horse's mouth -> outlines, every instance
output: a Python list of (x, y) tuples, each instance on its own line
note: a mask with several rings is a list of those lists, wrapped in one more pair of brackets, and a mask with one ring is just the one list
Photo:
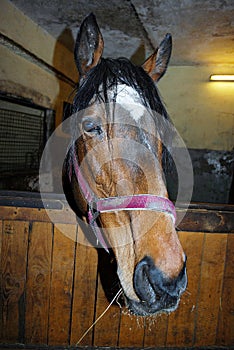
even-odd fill
[(133, 280), (133, 285), (135, 293), (138, 299), (131, 299), (130, 297), (126, 297), (126, 302), (127, 306), (132, 313), (137, 315), (144, 316), (165, 312), (163, 313), (169, 313), (177, 309), (180, 299), (180, 297), (185, 290), (187, 285), (186, 262), (185, 261), (181, 270), (177, 277), (169, 278), (158, 268), (154, 264), (152, 258), (146, 256), (136, 265)]
[(142, 301), (137, 301), (130, 299), (125, 296), (125, 301), (126, 305), (130, 312), (131, 313), (137, 316), (147, 316), (154, 315), (162, 313), (169, 313), (175, 311), (179, 305), (180, 297), (175, 297), (165, 296), (165, 297), (158, 300), (151, 304), (146, 303), (148, 302)]

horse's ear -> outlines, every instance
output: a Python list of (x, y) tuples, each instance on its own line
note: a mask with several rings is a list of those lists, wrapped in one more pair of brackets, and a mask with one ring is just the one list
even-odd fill
[(97, 65), (102, 55), (104, 44), (101, 32), (100, 31), (95, 17), (92, 13), (85, 18), (81, 25), (77, 36), (74, 53), (76, 65), (81, 76), (84, 76), (92, 68)]
[(167, 34), (162, 41), (159, 46), (155, 51), (144, 63), (142, 67), (151, 77), (154, 81), (159, 81), (165, 73), (170, 59), (172, 48), (172, 38), (170, 34)]

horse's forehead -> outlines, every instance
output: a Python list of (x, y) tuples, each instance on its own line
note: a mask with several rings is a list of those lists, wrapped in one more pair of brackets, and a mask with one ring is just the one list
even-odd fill
[(117, 84), (108, 90), (107, 94), (108, 94), (107, 102), (103, 102), (106, 100), (101, 92), (98, 99), (95, 97), (87, 108), (85, 114), (92, 116), (97, 116), (97, 115), (101, 118), (103, 123), (126, 124), (131, 125), (140, 129), (148, 132), (155, 133), (155, 119), (158, 117), (156, 112), (154, 112), (143, 104), (142, 98), (138, 92), (133, 88), (125, 84)]
[(131, 87), (124, 84), (118, 84), (115, 91), (110, 91), (110, 96), (111, 100), (115, 95), (115, 102), (123, 108), (128, 111), (128, 112), (130, 116), (135, 122), (139, 122), (139, 121), (143, 116), (146, 110), (146, 109), (142, 104), (141, 98), (137, 91)]
[(116, 90), (117, 95), (116, 100), (116, 102), (121, 103), (130, 103), (141, 104), (141, 100), (139, 95), (137, 91), (131, 87), (125, 84), (118, 84)]

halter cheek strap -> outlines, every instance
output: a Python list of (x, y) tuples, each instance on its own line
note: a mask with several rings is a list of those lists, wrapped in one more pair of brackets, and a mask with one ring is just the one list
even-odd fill
[(89, 223), (92, 228), (97, 239), (105, 250), (109, 252), (108, 248), (99, 226), (97, 224), (96, 219), (100, 213), (113, 212), (127, 210), (150, 210), (165, 213), (171, 216), (174, 225), (176, 221), (176, 212), (174, 204), (167, 198), (155, 195), (147, 194), (143, 194), (127, 196), (123, 196), (103, 198), (97, 198), (90, 188), (83, 175), (80, 169), (75, 152), (74, 145), (71, 150), (72, 152), (72, 162), (69, 171), (69, 176), (70, 182), (72, 177), (72, 169), (73, 169), (78, 183), (80, 187), (82, 194), (88, 205), (88, 219)]

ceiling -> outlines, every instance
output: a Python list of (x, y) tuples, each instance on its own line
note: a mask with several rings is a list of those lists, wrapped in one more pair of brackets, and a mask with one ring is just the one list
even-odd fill
[(222, 64), (234, 64), (234, 0), (107, 0), (35, 0), (11, 0), (22, 12), (47, 31), (72, 51), (78, 28), (83, 18), (91, 12), (95, 14), (103, 35), (105, 43), (104, 56), (116, 57), (123, 56), (134, 59), (136, 63), (140, 63), (160, 42), (168, 31), (172, 34), (173, 40), (172, 64), (177, 65)]

